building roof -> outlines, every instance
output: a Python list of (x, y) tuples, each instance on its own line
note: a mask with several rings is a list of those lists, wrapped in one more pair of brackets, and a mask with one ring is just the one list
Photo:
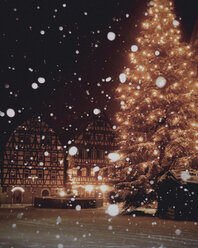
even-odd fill
[(168, 178), (170, 178), (183, 184), (189, 183), (193, 183), (198, 184), (198, 170), (171, 170), (167, 172), (161, 177), (160, 178), (158, 182), (161, 182)]

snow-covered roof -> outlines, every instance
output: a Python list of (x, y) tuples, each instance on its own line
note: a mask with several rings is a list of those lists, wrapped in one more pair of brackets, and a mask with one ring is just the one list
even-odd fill
[(198, 170), (171, 170), (167, 172), (159, 179), (159, 182), (163, 181), (166, 177), (172, 175), (174, 179), (182, 182), (183, 183), (197, 183), (198, 185)]

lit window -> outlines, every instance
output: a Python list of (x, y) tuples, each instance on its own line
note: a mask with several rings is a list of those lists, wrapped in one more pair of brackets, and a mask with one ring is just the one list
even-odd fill
[(91, 170), (90, 175), (94, 177), (95, 176), (95, 172), (94, 168), (91, 168)]
[(56, 170), (52, 170), (51, 173), (51, 178), (52, 180), (56, 180), (57, 174), (56, 175)]
[(24, 174), (23, 176), (26, 180), (30, 175), (30, 170), (28, 169), (24, 169)]
[(37, 173), (38, 179), (43, 179), (44, 173), (44, 171), (42, 170), (38, 170)]
[(74, 168), (72, 171), (72, 175), (75, 176), (77, 176), (77, 168)]
[(82, 168), (81, 171), (81, 176), (87, 176), (87, 169), (86, 168)]

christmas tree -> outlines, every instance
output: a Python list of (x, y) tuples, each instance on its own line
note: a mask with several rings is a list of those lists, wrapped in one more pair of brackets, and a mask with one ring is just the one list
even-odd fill
[(148, 194), (154, 194), (157, 178), (166, 171), (172, 169), (189, 169), (193, 162), (197, 158), (198, 144), (197, 99), (196, 97), (198, 85), (196, 78), (196, 69), (193, 64), (193, 51), (190, 46), (181, 42), (181, 37), (180, 24), (175, 15), (172, 1), (168, 0), (154, 0), (149, 2), (147, 11), (145, 14), (145, 20), (142, 24), (140, 35), (137, 39), (135, 44), (131, 47), (132, 52), (130, 55), (130, 68), (127, 68), (120, 76), (120, 84), (117, 90), (121, 108), (117, 115), (121, 157), (120, 161), (121, 167), (121, 180), (119, 194), (130, 204), (143, 204), (148, 198)]

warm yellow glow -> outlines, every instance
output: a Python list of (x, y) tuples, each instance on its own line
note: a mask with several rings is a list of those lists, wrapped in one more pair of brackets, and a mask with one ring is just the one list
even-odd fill
[(75, 188), (73, 191), (74, 195), (78, 195), (78, 192)]
[(139, 137), (138, 140), (140, 142), (144, 141), (143, 140), (143, 137)]
[(157, 155), (158, 153), (158, 151), (156, 150), (154, 150), (154, 155)]
[(91, 192), (93, 190), (93, 186), (91, 185), (86, 185), (85, 188), (86, 191)]
[(108, 190), (108, 186), (106, 185), (101, 185), (100, 188), (102, 192), (106, 192)]
[(59, 195), (62, 197), (66, 196), (66, 194), (64, 190), (60, 190)]

